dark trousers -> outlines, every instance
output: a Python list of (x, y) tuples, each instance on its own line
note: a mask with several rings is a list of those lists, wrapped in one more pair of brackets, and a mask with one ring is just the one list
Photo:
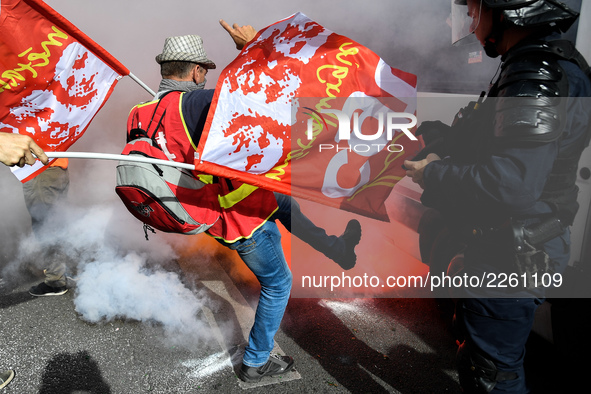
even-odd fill
[[(528, 393), (523, 364), (525, 353), (525, 346), (533, 324), (535, 311), (544, 300), (545, 292), (544, 288), (531, 292), (521, 291), (511, 293), (510, 289), (479, 288), (466, 290), (463, 297), (458, 300), (456, 306), (456, 322), (461, 341), (465, 340), (475, 350), (493, 362), (499, 371), (514, 372), (518, 378), (497, 382), (491, 393)], [(500, 246), (487, 248), (469, 248), (465, 251), (464, 274), (480, 276), (484, 273), (507, 273), (511, 268), (510, 253), (505, 253), (507, 249)], [(543, 248), (551, 258), (553, 271), (560, 273), (564, 272), (569, 259), (570, 239), (568, 229), (565, 234), (546, 243)]]
[(331, 259), (338, 258), (343, 252), (345, 248), (345, 242), (336, 235), (328, 235), (324, 229), (315, 225), (311, 220), (302, 213), (299, 205), (296, 200), (286, 195), (274, 193), (278, 204), (278, 209), (272, 218), (280, 221), (287, 230), (294, 235)]

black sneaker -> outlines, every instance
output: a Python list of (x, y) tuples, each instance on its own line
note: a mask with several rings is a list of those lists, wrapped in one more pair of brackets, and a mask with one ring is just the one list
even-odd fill
[(6, 370), (4, 371), (0, 371), (0, 389), (3, 388), (9, 384), (13, 379), (15, 375), (15, 374), (13, 370)]
[(343, 269), (348, 270), (354, 267), (356, 263), (356, 258), (355, 249), (356, 245), (360, 242), (361, 234), (361, 226), (358, 220), (353, 219), (348, 222), (344, 232), (339, 238), (344, 239), (345, 247), (342, 253), (337, 257), (333, 260), (343, 268)]
[(49, 286), (43, 282), (38, 285), (30, 288), (29, 293), (34, 296), (57, 296), (65, 294), (69, 290), (65, 287), (53, 287)]
[(289, 371), (293, 368), (294, 362), (293, 358), (289, 356), (271, 356), (267, 362), (267, 363), (259, 367), (250, 367), (243, 364), (239, 372), (239, 377), (242, 381), (250, 383), (258, 382), (265, 376), (275, 376), (283, 374)]

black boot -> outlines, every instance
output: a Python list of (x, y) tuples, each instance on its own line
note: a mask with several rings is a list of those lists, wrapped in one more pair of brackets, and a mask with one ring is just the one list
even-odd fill
[(333, 259), (336, 263), (340, 265), (343, 269), (348, 270), (354, 267), (356, 263), (355, 247), (360, 242), (361, 234), (361, 226), (358, 220), (352, 219), (347, 224), (345, 231), (339, 238), (344, 241), (344, 249), (341, 254), (334, 258)]

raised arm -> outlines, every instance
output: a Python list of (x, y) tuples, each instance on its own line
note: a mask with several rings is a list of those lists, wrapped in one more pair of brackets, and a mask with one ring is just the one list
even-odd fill
[(223, 28), (227, 31), (235, 43), (238, 50), (240, 50), (249, 42), (256, 36), (257, 32), (251, 25), (240, 26), (236, 23), (231, 26), (225, 21), (222, 18), (219, 22)]

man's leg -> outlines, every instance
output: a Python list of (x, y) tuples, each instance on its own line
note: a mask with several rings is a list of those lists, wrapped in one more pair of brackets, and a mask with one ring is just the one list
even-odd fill
[(361, 226), (357, 220), (350, 220), (342, 236), (328, 235), (324, 229), (317, 226), (302, 213), (299, 205), (296, 200), (286, 195), (274, 193), (278, 204), (278, 209), (274, 217), (282, 223), (286, 229), (294, 235), (331, 259), (339, 264), (342, 268), (347, 269), (353, 268), (356, 262), (356, 257), (354, 249), (359, 242), (361, 237)]
[(281, 236), (275, 222), (268, 221), (256, 231), (251, 238), (241, 240), (231, 244), (221, 242), (226, 246), (237, 251), (240, 257), (259, 280), (261, 287), (259, 302), (256, 311), (254, 324), (250, 332), (248, 345), (246, 346), (240, 378), (246, 381), (257, 381), (264, 376), (270, 376), (286, 372), (293, 366), (293, 359), (285, 356), (280, 359), (270, 359), (270, 353), (274, 346), (274, 337), (280, 325), (289, 298), (292, 282), (292, 275), (284, 256), (280, 241)]
[[(457, 364), (460, 382), (465, 393), (528, 393), (523, 366), (525, 351), (525, 346), (533, 324), (535, 312), (545, 296), (545, 288), (541, 287), (533, 291), (516, 291), (508, 294), (509, 288), (464, 288), (465, 293), (478, 296), (460, 298), (456, 307), (456, 319), (460, 336), (464, 341), (458, 351)], [(466, 274), (480, 276), (482, 272), (509, 272), (513, 269), (515, 257), (511, 248), (507, 248), (503, 245), (490, 245), (485, 248), (469, 248), (464, 251)], [(564, 271), (569, 259), (569, 234), (566, 230), (563, 235), (544, 244), (543, 249), (552, 257), (550, 269), (560, 273)], [(485, 298), (487, 294), (497, 290), (503, 292), (494, 298)], [(497, 298), (509, 295), (520, 298)], [(485, 387), (490, 391), (482, 391)]]
[(487, 299), (469, 298), (458, 301), (456, 317), (461, 329), (464, 340), (458, 351), (457, 364), (461, 386), (465, 393), (527, 393), (523, 363), (526, 343), (532, 326), (535, 312), (541, 301), (535, 298), (493, 298)]
[[(26, 206), (31, 216), (33, 233), (38, 241), (43, 243), (43, 247), (48, 252), (43, 255), (48, 260), (44, 262), (44, 270), (45, 278), (44, 282), (30, 289), (31, 294), (36, 296), (59, 295), (66, 293), (66, 278), (65, 273), (66, 269), (65, 256), (59, 252), (59, 245), (51, 240), (53, 232), (49, 232), (43, 227), (48, 225), (46, 221), (57, 203), (65, 199), (69, 188), (69, 170), (58, 167), (51, 167), (23, 185), (23, 192)], [(60, 231), (61, 224), (56, 222), (52, 227), (56, 231)]]
[(48, 249), (50, 249), (46, 255), (50, 258), (46, 262), (47, 268), (44, 269), (45, 278), (44, 283), (49, 286), (54, 288), (65, 289), (67, 284), (66, 273), (66, 265), (64, 261), (68, 258), (62, 253), (55, 246)]

